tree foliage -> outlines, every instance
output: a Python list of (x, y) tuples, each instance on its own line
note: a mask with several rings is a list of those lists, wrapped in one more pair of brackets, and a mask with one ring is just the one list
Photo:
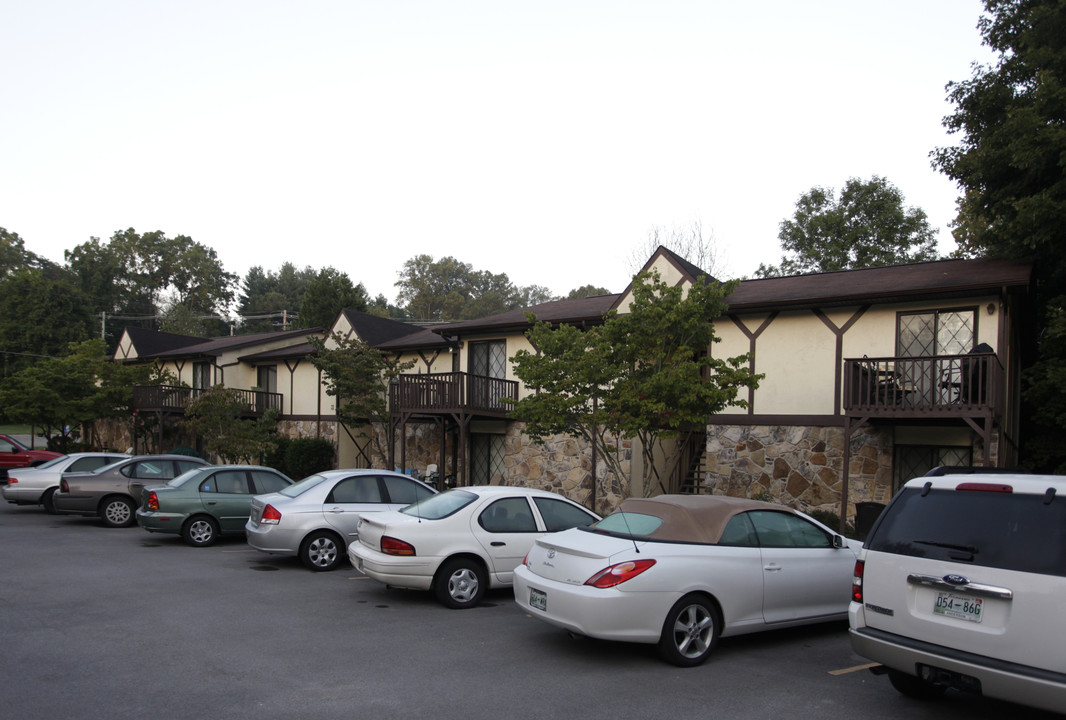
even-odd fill
[(256, 463), (273, 449), (277, 441), (277, 410), (267, 410), (258, 420), (243, 417), (247, 410), (243, 394), (237, 390), (217, 385), (204, 391), (190, 403), (181, 422), (183, 429), (203, 439), (205, 449), (225, 463)]
[(1062, 341), (1066, 295), (1066, 194), (1066, 3), (1061, 0), (985, 0), (986, 13), (977, 24), (985, 44), (999, 54), (993, 65), (976, 65), (970, 79), (948, 84), (948, 96), (956, 110), (944, 120), (945, 127), (959, 136), (960, 144), (934, 151), (934, 165), (958, 183), (963, 191), (953, 229), (960, 254), (1033, 260), (1032, 338), (1043, 338), (1036, 349), (1027, 348), (1029, 358), (1037, 357), (1024, 372), (1027, 427), (1023, 429), (1023, 462), (1036, 468), (1066, 470), (1066, 447), (1061, 442), (1066, 420), (1066, 342)]
[(362, 284), (354, 285), (348, 275), (330, 267), (319, 271), (315, 277), (308, 282), (301, 303), (299, 313), (299, 325), (306, 328), (319, 327), (330, 327), (344, 308), (362, 312), (366, 309), (368, 300), (365, 288)]
[(764, 277), (876, 267), (937, 259), (936, 236), (922, 208), (906, 207), (902, 192), (883, 177), (874, 176), (868, 181), (850, 178), (838, 196), (833, 188), (814, 187), (799, 197), (793, 218), (781, 221), (779, 238), (784, 255), (779, 267), (761, 264), (755, 275)]
[(409, 316), (425, 321), (468, 320), (526, 307), (556, 299), (547, 288), (540, 286), (515, 287), (506, 274), (495, 274), (485, 271), (474, 270), (472, 266), (449, 256), (436, 261), (432, 256), (423, 254), (406, 261), (397, 281), (399, 305), (405, 307)]
[(237, 277), (224, 270), (214, 250), (198, 243), (183, 234), (169, 239), (161, 230), (141, 234), (131, 228), (114, 234), (108, 243), (94, 237), (64, 254), (70, 267), (79, 277), (81, 288), (87, 295), (94, 309), (103, 312), (155, 316), (172, 304), (182, 305), (199, 314), (225, 314), (233, 297)]
[[(237, 311), (242, 319), (242, 332), (259, 332), (268, 331), (282, 325), (287, 314), (287, 323), (291, 326), (299, 311), (308, 285), (318, 275), (318, 271), (308, 266), (298, 270), (292, 263), (284, 263), (278, 271), (266, 271), (260, 266), (252, 266), (244, 277)], [(279, 312), (286, 314), (278, 317)]]
[[(519, 350), (513, 358), (515, 374), (532, 392), (517, 402), (512, 415), (526, 423), (526, 434), (538, 441), (560, 433), (594, 443), (618, 480), (626, 478), (615, 451), (619, 439), (639, 438), (644, 458), (640, 487), (646, 495), (664, 490), (664, 479), (659, 476), (660, 467), (670, 467), (681, 449), (671, 441), (690, 429), (705, 427), (710, 417), (727, 407), (747, 405), (738, 395), (741, 388), (757, 387), (760, 376), (749, 373), (746, 356), (724, 359), (712, 357), (711, 346), (719, 341), (712, 324), (727, 309), (723, 299), (735, 285), (701, 281), (686, 288), (666, 284), (655, 273), (638, 275), (633, 284), (633, 300), (627, 313), (610, 314), (602, 325), (583, 330), (571, 325), (554, 326), (536, 321), (527, 335), (536, 352)], [(621, 489), (628, 495), (637, 484), (632, 483)]]
[[(388, 403), (388, 389), (393, 379), (413, 366), (415, 362), (397, 363), (391, 362), (384, 354), (356, 337), (348, 337), (335, 332), (329, 336), (330, 347), (323, 338), (311, 337), (307, 338), (315, 350), (310, 362), (324, 374), (327, 394), (336, 398), (336, 414), (338, 421), (351, 429), (368, 423), (383, 423), (387, 427), (389, 418)], [(376, 449), (381, 456), (388, 456), (380, 443), (378, 433), (372, 433)]]
[(43, 360), (5, 379), (0, 386), (0, 405), (3, 409), (3, 416), (9, 421), (37, 426), (46, 437), (66, 434), (66, 428), (76, 428), (100, 419), (129, 417), (132, 404), (132, 387), (136, 384), (149, 384), (152, 380), (152, 368), (148, 366), (131, 366), (111, 361), (107, 355), (104, 341), (97, 339), (70, 344), (66, 356)]
[(704, 232), (701, 220), (696, 220), (687, 226), (675, 226), (668, 228), (661, 226), (655, 226), (651, 228), (645, 240), (634, 248), (629, 258), (628, 265), (633, 275), (639, 272), (654, 253), (661, 246), (688, 260), (709, 275), (715, 277), (719, 274), (720, 254), (713, 232)]

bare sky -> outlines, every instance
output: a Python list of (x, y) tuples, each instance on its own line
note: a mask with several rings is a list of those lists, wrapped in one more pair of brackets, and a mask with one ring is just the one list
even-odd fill
[(629, 257), (654, 229), (700, 224), (716, 241), (724, 277), (749, 276), (761, 263), (779, 261), (778, 224), (791, 215), (799, 195), (817, 185), (840, 188), (849, 177), (885, 176), (940, 229), (941, 250), (947, 253), (957, 188), (930, 166), (929, 151), (954, 142), (940, 124), (949, 111), (944, 84), (969, 77), (972, 62), (992, 59), (975, 29), (982, 6), (978, 0), (768, 0), (758, 3), (710, 0), (288, 1), (0, 0), (0, 226), (21, 235), (29, 249), (53, 260), (93, 236), (105, 239), (121, 228), (186, 235), (216, 250), (225, 268), (243, 277), (252, 265), (334, 267), (393, 301), (402, 263), (415, 255), (451, 256), (524, 285), (545, 285), (558, 295), (588, 283), (619, 291), (628, 283)]

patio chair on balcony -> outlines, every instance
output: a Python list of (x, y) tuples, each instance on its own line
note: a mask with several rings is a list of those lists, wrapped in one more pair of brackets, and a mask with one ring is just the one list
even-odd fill
[(968, 357), (972, 355), (994, 353), (993, 349), (986, 343), (981, 343), (959, 360), (957, 366), (953, 363), (946, 369), (944, 378), (940, 384), (941, 388), (948, 391), (951, 403), (966, 404), (983, 404), (986, 400), (985, 395), (988, 364), (979, 358)]

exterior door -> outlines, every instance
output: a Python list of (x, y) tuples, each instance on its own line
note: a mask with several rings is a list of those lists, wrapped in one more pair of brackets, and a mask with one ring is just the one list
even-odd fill
[(539, 531), (531, 508), (525, 497), (500, 498), (486, 506), (472, 523), (472, 531), (489, 558), (492, 572), (501, 583), (512, 583), (513, 572), (531, 548), (536, 539), (545, 533)]
[(240, 532), (249, 518), (252, 493), (247, 472), (242, 470), (223, 470), (213, 474), (201, 482), (200, 491), (202, 503), (207, 511), (218, 519), (222, 532)]

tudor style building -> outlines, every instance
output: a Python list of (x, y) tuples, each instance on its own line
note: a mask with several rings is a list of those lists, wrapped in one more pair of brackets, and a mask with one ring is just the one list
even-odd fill
[[(852, 516), (856, 502), (886, 502), (901, 481), (940, 464), (1013, 465), (1018, 441), (1018, 359), (1030, 270), (1026, 264), (987, 260), (949, 260), (891, 267), (743, 281), (729, 298), (729, 313), (715, 324), (722, 341), (707, 351), (729, 357), (750, 353), (752, 370), (765, 376), (744, 409), (734, 408), (712, 418), (705, 431), (691, 434), (685, 463), (669, 470), (671, 490), (768, 497), (806, 509), (828, 509)], [(281, 412), (281, 431), (290, 436), (322, 436), (338, 443), (338, 466), (389, 466), (426, 472), (432, 466), (459, 484), (510, 483), (545, 487), (607, 511), (622, 498), (611, 495), (606, 466), (582, 442), (562, 436), (537, 445), (524, 435), (522, 421), (509, 417), (507, 400), (527, 392), (514, 376), (510, 360), (518, 349), (532, 349), (526, 339), (527, 311), (544, 320), (587, 326), (601, 322), (608, 311), (626, 312), (630, 290), (618, 294), (553, 302), (472, 321), (422, 327), (350, 311), (341, 312), (331, 328), (212, 339), (190, 338), (129, 329), (115, 351), (116, 360), (155, 363), (173, 373), (182, 384), (171, 389), (138, 388), (137, 411), (155, 413), (162, 428), (197, 390), (219, 383), (250, 392), (249, 410), (274, 406)], [(308, 334), (328, 338), (332, 333), (359, 338), (397, 360), (415, 363), (390, 387), (390, 426), (338, 427), (333, 401), (309, 358)], [(672, 284), (693, 283), (705, 273), (663, 247), (644, 266)], [(638, 463), (640, 455), (624, 440), (618, 450), (626, 464)]]

